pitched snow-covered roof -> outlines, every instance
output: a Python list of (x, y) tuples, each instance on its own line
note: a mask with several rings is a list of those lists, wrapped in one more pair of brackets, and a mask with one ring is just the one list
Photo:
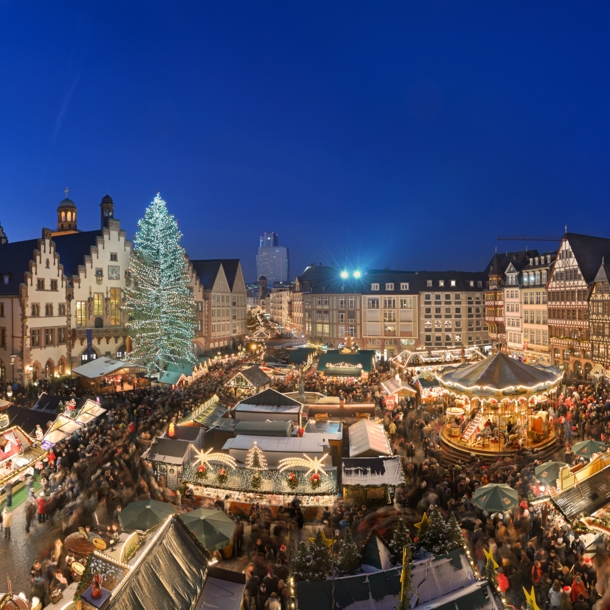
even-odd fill
[(365, 486), (400, 485), (404, 480), (402, 468), (399, 457), (372, 457), (370, 458), (344, 458), (342, 461), (342, 481), (343, 485), (361, 485)]

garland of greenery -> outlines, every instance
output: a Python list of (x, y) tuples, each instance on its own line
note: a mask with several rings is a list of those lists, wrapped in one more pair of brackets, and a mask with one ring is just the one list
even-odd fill
[(82, 595), (89, 585), (88, 581), (90, 574), (90, 568), (92, 553), (87, 556), (87, 561), (86, 565), (85, 570), (77, 587), (73, 600), (75, 602), (79, 601)]

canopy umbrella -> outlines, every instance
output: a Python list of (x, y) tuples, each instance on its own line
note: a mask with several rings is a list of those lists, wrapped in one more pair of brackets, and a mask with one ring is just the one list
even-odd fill
[(123, 530), (129, 531), (142, 530), (147, 530), (161, 523), (169, 516), (175, 514), (175, 507), (171, 504), (153, 500), (143, 500), (131, 503), (119, 513), (119, 521)]
[(477, 489), (473, 495), (473, 502), (477, 507), (490, 513), (508, 511), (518, 504), (518, 492), (506, 484), (489, 484)]
[(235, 526), (234, 521), (220, 510), (200, 508), (181, 515), (181, 518), (184, 523), (207, 550), (212, 551), (221, 549), (227, 546), (231, 543)]
[(606, 444), (600, 441), (590, 439), (588, 440), (582, 441), (573, 445), (571, 449), (574, 454), (583, 457), (591, 458), (594, 453), (601, 453), (606, 452), (608, 448)]
[(567, 465), (566, 463), (557, 461), (548, 461), (535, 468), (535, 475), (540, 481), (546, 484), (554, 484), (558, 479), (560, 470)]

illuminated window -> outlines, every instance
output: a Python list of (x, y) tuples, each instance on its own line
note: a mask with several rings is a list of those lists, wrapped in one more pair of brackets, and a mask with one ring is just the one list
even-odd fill
[(379, 291), (379, 284), (377, 283), (372, 283), (371, 286), (371, 290), (374, 291)]
[(116, 326), (120, 324), (120, 308), (121, 288), (110, 288), (110, 325)]
[(87, 317), (86, 312), (86, 301), (76, 301), (76, 326), (85, 326)]
[(93, 312), (93, 316), (104, 316), (103, 307), (103, 293), (94, 293)]

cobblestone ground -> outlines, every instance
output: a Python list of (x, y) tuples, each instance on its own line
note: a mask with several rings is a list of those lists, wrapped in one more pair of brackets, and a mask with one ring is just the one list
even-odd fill
[(40, 525), (36, 521), (28, 536), (25, 532), (25, 502), (13, 511), (13, 521), (10, 540), (4, 539), (4, 533), (0, 534), (0, 591), (7, 591), (7, 577), (11, 580), (14, 593), (24, 592), (29, 596), (30, 579), (29, 572), (31, 566), (36, 558), (41, 558), (49, 552), (60, 532), (59, 528), (54, 528), (47, 524)]

